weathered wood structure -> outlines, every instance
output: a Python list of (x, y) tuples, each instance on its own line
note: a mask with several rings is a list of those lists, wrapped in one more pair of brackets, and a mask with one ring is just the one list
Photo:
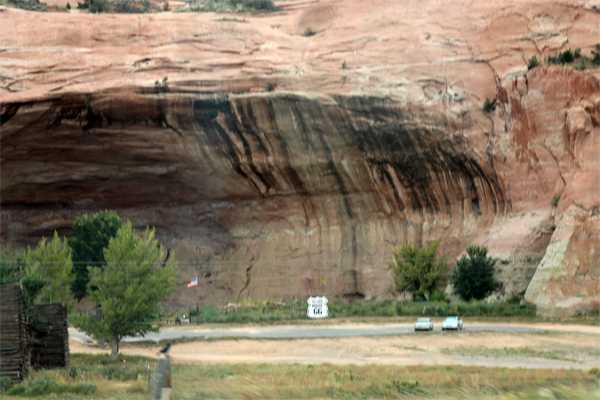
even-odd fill
[(17, 284), (0, 286), (0, 376), (9, 376), (13, 382), (19, 382), (28, 377), (28, 370), (26, 352), (27, 341), (26, 330), (26, 317), (25, 306), (22, 287)]
[(68, 309), (65, 303), (50, 303), (37, 305), (35, 309), (36, 321), (36, 332), (39, 343), (38, 352), (38, 364), (40, 368), (48, 369), (68, 367), (70, 362), (69, 352)]

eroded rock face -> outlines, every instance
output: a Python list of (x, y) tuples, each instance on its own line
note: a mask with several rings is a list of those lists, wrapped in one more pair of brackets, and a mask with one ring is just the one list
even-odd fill
[[(471, 242), (488, 246), (491, 254), (500, 259), (496, 275), (503, 285), (499, 298), (524, 292), (555, 235), (565, 209), (575, 204), (590, 213), (581, 216), (584, 226), (600, 206), (600, 121), (600, 82), (597, 72), (542, 66), (526, 73), (526, 57), (536, 53), (540, 59), (570, 46), (588, 54), (596, 39), (589, 34), (600, 22), (600, 15), (587, 2), (551, 1), (486, 2), (436, 1), (375, 2), (330, 0), (317, 3), (285, 3), (286, 13), (250, 18), (243, 24), (219, 22), (210, 14), (164, 14), (149, 16), (113, 16), (58, 13), (48, 20), (40, 13), (0, 12), (3, 28), (2, 95), (2, 243), (32, 243), (56, 230), (67, 235), (75, 217), (109, 207), (140, 229), (156, 225), (157, 235), (180, 263), (179, 287), (169, 302), (183, 306), (195, 303), (199, 292), (184, 285), (198, 275), (201, 301), (214, 303), (251, 298), (306, 297), (315, 290), (328, 296), (387, 296), (392, 282), (387, 264), (393, 247), (407, 240), (420, 241), (442, 238), (442, 249), (455, 257)], [(486, 97), (498, 97), (497, 111), (487, 115), (480, 109)], [(310, 39), (299, 36), (308, 25), (322, 32)], [(153, 81), (168, 77), (168, 86), (155, 88)], [(562, 299), (571, 298), (576, 287), (567, 285)], [(267, 81), (278, 84), (275, 92), (265, 91)], [(32, 34), (40, 30), (56, 33), (51, 37)], [(561, 195), (556, 208), (549, 203), (555, 195)], [(549, 305), (560, 307), (560, 294)], [(587, 309), (583, 302), (569, 310)]]
[(426, 240), (447, 235), (447, 243), (460, 243), (480, 226), (509, 211), (490, 156), (480, 157), (467, 140), (472, 119), (411, 105), (403, 105), (384, 98), (361, 96), (309, 96), (293, 93), (235, 96), (171, 94), (124, 96), (116, 92), (89, 98), (75, 97), (33, 105), (13, 105), (3, 129), (3, 201), (10, 214), (5, 231), (16, 239), (32, 234), (29, 221), (39, 226), (48, 209), (62, 216), (57, 224), (68, 222), (76, 209), (118, 207), (120, 214), (139, 225), (154, 224), (181, 261), (183, 270), (199, 268), (213, 280), (227, 283), (217, 297), (242, 298), (249, 296), (280, 297), (290, 293), (299, 295), (308, 289), (305, 277), (327, 281), (327, 290), (336, 294), (382, 295), (389, 287), (387, 263), (391, 246), (407, 240)]
[(537, 315), (556, 317), (569, 316), (576, 314), (588, 312), (600, 306), (600, 218), (573, 206), (564, 213), (542, 260), (526, 292), (525, 299), (537, 305)]

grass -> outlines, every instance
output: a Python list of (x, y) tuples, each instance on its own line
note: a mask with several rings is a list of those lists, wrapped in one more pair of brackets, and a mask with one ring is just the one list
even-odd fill
[[(442, 398), (455, 399), (478, 398), (504, 399), (525, 398), (540, 398), (540, 392), (553, 394), (557, 398), (582, 399), (599, 398), (598, 369), (587, 371), (563, 369), (518, 369), (469, 366), (334, 365), (325, 363), (313, 365), (293, 364), (226, 364), (172, 365), (174, 400), (181, 399), (296, 399), (319, 398), (337, 399), (400, 398)], [(33, 372), (31, 382), (14, 387), (5, 399), (41, 396), (35, 398), (110, 399), (147, 399), (147, 367), (156, 368), (156, 360), (135, 356), (118, 355), (127, 362), (111, 363), (108, 355), (72, 354), (70, 364), (80, 372), (84, 370), (84, 383), (79, 375), (75, 380), (68, 376), (68, 369)], [(109, 379), (101, 373), (108, 366), (127, 375), (127, 369), (141, 364), (145, 372), (132, 379)]]
[(447, 348), (443, 349), (441, 353), (448, 354), (457, 354), (463, 356), (477, 357), (508, 358), (521, 357), (538, 358), (567, 361), (577, 361), (576, 359), (567, 356), (568, 352), (564, 350), (553, 350), (549, 351), (532, 349), (528, 347), (516, 348), (509, 347), (499, 348), (466, 347), (465, 347), (461, 346), (461, 347), (451, 350)]
[(408, 350), (412, 351), (427, 352), (428, 350), (421, 348), (420, 348), (416, 346), (394, 346), (400, 349)]

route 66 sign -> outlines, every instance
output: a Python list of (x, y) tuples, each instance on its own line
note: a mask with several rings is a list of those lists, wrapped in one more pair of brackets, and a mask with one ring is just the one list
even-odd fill
[(327, 305), (328, 301), (326, 297), (310, 297), (307, 301), (308, 305), (307, 316), (310, 318), (326, 318), (328, 315), (328, 307)]

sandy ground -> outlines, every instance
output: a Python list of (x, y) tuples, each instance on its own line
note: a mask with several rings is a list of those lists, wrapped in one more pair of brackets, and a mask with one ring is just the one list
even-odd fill
[[(533, 333), (478, 332), (426, 333), (411, 335), (323, 339), (271, 340), (217, 340), (192, 342), (176, 344), (171, 347), (170, 353), (176, 363), (184, 364), (207, 363), (302, 363), (365, 364), (369, 363), (406, 365), (429, 364), (451, 364), (520, 367), (589, 368), (600, 363), (597, 355), (600, 348), (599, 327), (572, 325), (536, 324), (532, 327), (553, 329), (553, 332)], [(479, 355), (475, 356), (452, 354), (451, 351), (462, 347), (482, 349), (525, 348), (544, 352), (557, 351), (562, 356), (573, 360), (558, 360), (540, 357)], [(157, 346), (128, 346), (120, 347), (124, 354), (157, 357)], [(70, 340), (72, 353), (108, 353), (108, 350), (84, 346), (79, 340)]]

